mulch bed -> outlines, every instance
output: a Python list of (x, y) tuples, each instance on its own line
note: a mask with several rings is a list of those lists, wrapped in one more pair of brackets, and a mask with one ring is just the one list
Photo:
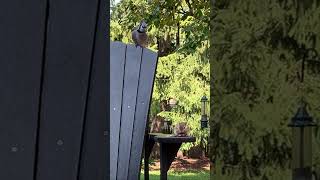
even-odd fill
[[(174, 162), (172, 164), (170, 168), (170, 170), (179, 171), (189, 171), (196, 170), (209, 171), (210, 169), (210, 162), (208, 158), (198, 159), (193, 159), (185, 157), (181, 157), (183, 158), (176, 158)], [(151, 171), (156, 171), (160, 170), (160, 164), (159, 160), (156, 160), (148, 166)]]

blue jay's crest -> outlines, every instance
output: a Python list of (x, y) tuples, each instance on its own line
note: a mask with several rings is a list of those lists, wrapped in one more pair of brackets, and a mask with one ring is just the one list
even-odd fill
[(147, 31), (147, 27), (148, 25), (143, 19), (140, 23), (138, 30), (139, 32), (143, 32), (143, 33)]

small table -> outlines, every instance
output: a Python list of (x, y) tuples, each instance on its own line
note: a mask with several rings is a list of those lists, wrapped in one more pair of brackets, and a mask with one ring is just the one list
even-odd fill
[(172, 163), (175, 158), (178, 151), (182, 143), (191, 142), (195, 142), (197, 138), (188, 136), (184, 137), (178, 137), (171, 134), (154, 133), (150, 133), (147, 138), (145, 144), (144, 173), (145, 180), (149, 180), (149, 157), (156, 141), (160, 144), (160, 179), (163, 180), (167, 180), (167, 173)]

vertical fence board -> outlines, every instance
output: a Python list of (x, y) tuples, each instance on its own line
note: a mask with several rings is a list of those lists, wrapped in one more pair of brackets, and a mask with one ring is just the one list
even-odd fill
[(83, 122), (85, 112), (86, 98), (88, 87), (93, 44), (94, 40), (97, 9), (98, 0), (51, 0), (49, 4), (49, 14), (44, 77), (41, 112), (40, 130), (39, 139), (39, 149), (37, 171), (37, 180), (77, 180)]
[(129, 168), (129, 177), (132, 179), (139, 179), (140, 167), (141, 160), (142, 156), (143, 146), (143, 142), (145, 131), (146, 124), (148, 119), (148, 112), (151, 100), (151, 96), (152, 92), (155, 73), (157, 62), (157, 53), (151, 51), (147, 49), (143, 49), (142, 61), (140, 75), (140, 81), (138, 89), (138, 94), (137, 103), (134, 122), (134, 128), (132, 134), (132, 145), (131, 150)]
[(133, 45), (127, 45), (125, 69), (123, 91), (122, 111), (121, 122), (120, 134), (119, 147), (119, 152), (118, 163), (117, 180), (124, 180), (128, 178), (128, 167), (130, 156), (131, 142), (132, 136), (133, 124), (135, 113), (137, 93), (139, 82), (139, 78), (141, 61), (142, 49)]
[(109, 89), (108, 85), (109, 77), (109, 59), (110, 57), (108, 53), (109, 49), (109, 42), (106, 35), (107, 27), (107, 22), (105, 10), (107, 9), (107, 2), (100, 0), (99, 15), (97, 25), (97, 31), (95, 43), (93, 61), (88, 100), (86, 117), (84, 130), (83, 143), (79, 176), (79, 180), (105, 180), (109, 179), (108, 160), (109, 155), (107, 153), (109, 149), (109, 124), (108, 120), (109, 102), (108, 103)]
[(0, 120), (1, 124), (0, 129), (0, 180), (33, 180), (37, 128), (38, 112), (40, 92), (40, 85), (44, 38), (45, 30), (46, 4), (44, 0), (30, 0), (28, 1), (14, 0), (0, 2)]
[(118, 42), (112, 42), (110, 49), (110, 84), (110, 145), (111, 143), (110, 150), (110, 179), (116, 179), (117, 169), (118, 154), (119, 134), (120, 130), (121, 112), (122, 94), (123, 90), (124, 74), (126, 48), (125, 44)]

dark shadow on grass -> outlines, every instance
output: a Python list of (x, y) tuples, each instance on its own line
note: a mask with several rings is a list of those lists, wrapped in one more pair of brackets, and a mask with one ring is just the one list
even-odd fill
[[(181, 172), (171, 171), (170, 173), (169, 171), (168, 178), (170, 180), (209, 180), (210, 178), (210, 176), (209, 171), (193, 171)], [(149, 177), (150, 179), (151, 180), (159, 180), (160, 178), (159, 172), (158, 171), (154, 171), (152, 172), (151, 172)], [(144, 176), (142, 172), (141, 177), (141, 179), (139, 180), (143, 180), (144, 179), (143, 175)]]

